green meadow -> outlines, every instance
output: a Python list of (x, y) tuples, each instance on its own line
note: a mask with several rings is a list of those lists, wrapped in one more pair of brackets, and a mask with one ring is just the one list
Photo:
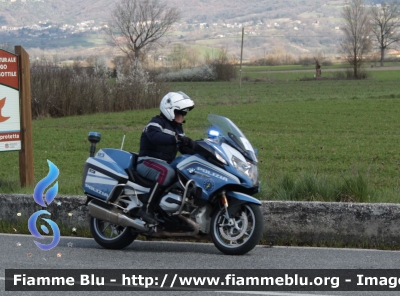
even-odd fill
[[(212, 113), (228, 117), (241, 129), (258, 151), (261, 192), (257, 194), (257, 198), (271, 200), (311, 200), (377, 202), (398, 202), (400, 198), (400, 104), (399, 71), (370, 71), (370, 77), (366, 80), (318, 80), (300, 81), (296, 79), (268, 79), (268, 75), (285, 75), (289, 73), (262, 73), (248, 69), (249, 73), (255, 73), (265, 80), (257, 82), (243, 82), (240, 90), (238, 82), (170, 83), (171, 91), (183, 90), (195, 101), (196, 107), (186, 118), (185, 133), (195, 140), (205, 137), (208, 126), (207, 114)], [(122, 139), (125, 134), (124, 150), (138, 151), (141, 131), (151, 117), (159, 113), (158, 109), (152, 109), (62, 118), (41, 118), (33, 122), (35, 184), (48, 174), (47, 160), (51, 161), (60, 168), (59, 185), (59, 194), (82, 195), (81, 178), (84, 163), (89, 154), (88, 131), (99, 131), (103, 136), (97, 147), (121, 148)], [(2, 152), (0, 156), (0, 193), (33, 193), (33, 188), (19, 188), (18, 152)], [(299, 71), (290, 74), (305, 75)]]
[[(259, 80), (268, 82), (280, 80), (284, 81), (311, 80), (314, 78), (315, 70), (315, 66), (288, 65), (290, 66), (263, 66), (257, 67), (255, 66), (242, 68), (242, 76), (244, 80), (250, 81)], [(375, 80), (379, 81), (384, 80), (395, 80), (400, 79), (400, 70), (391, 70), (390, 68), (386, 68), (377, 70), (376, 69), (362, 69), (367, 72), (368, 80)], [(346, 65), (341, 64), (337, 64), (332, 66), (322, 67), (322, 80), (328, 79), (331, 80), (343, 77), (346, 70), (351, 71)], [(392, 66), (396, 66), (394, 62)]]

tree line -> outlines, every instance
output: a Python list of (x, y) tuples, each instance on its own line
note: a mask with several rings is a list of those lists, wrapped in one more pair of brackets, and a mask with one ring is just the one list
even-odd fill
[(400, 12), (398, 2), (387, 3), (383, 3), (379, 6), (375, 6), (367, 7), (364, 0), (350, 0), (347, 5), (343, 8), (342, 15), (344, 22), (344, 28), (343, 30), (345, 35), (341, 43), (341, 51), (345, 56), (348, 62), (353, 67), (353, 74), (355, 78), (360, 78), (360, 69), (364, 62), (366, 57), (375, 46), (380, 52), (380, 65), (384, 67), (384, 61), (385, 53), (390, 49), (396, 49), (396, 46), (400, 40)]
[[(366, 57), (375, 46), (380, 52), (380, 65), (384, 66), (384, 59), (386, 51), (393, 48), (400, 42), (400, 11), (398, 2), (384, 3), (380, 5), (367, 6), (365, 0), (348, 0), (342, 11), (344, 36), (340, 45), (340, 49), (353, 69), (354, 78), (360, 78), (360, 69)], [(159, 0), (120, 0), (112, 12), (112, 20), (109, 25), (108, 34), (113, 43), (133, 61), (137, 61), (145, 56), (146, 50), (160, 44), (164, 37), (169, 33), (171, 26), (179, 20), (181, 16), (178, 9), (169, 7), (166, 3)], [(182, 56), (184, 52), (181, 47), (174, 47), (175, 62), (182, 68)]]

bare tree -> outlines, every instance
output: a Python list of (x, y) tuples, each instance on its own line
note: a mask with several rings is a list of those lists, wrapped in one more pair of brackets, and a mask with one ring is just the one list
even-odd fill
[(400, 40), (400, 33), (399, 29), (400, 25), (400, 14), (399, 7), (398, 3), (394, 2), (389, 4), (382, 3), (380, 7), (375, 6), (371, 7), (370, 14), (371, 12), (371, 19), (372, 31), (376, 41), (380, 50), (380, 66), (384, 66), (384, 61), (385, 51)]
[(196, 67), (199, 62), (199, 55), (200, 55), (199, 51), (195, 48), (189, 48), (187, 51), (187, 58), (188, 62), (191, 67)]
[(344, 26), (343, 30), (345, 35), (341, 43), (341, 50), (342, 52), (353, 69), (354, 78), (359, 78), (359, 71), (364, 61), (365, 57), (371, 50), (371, 41), (369, 37), (371, 30), (369, 16), (363, 0), (351, 0), (343, 7), (342, 16), (344, 20)]
[(107, 32), (114, 44), (118, 46), (128, 57), (131, 61), (138, 60), (140, 56), (145, 48), (160, 42), (160, 40), (169, 30), (173, 24), (179, 20), (180, 14), (176, 8), (171, 8), (159, 0), (122, 0), (116, 4), (113, 11)]
[(170, 62), (175, 68), (180, 69), (181, 69), (187, 66), (188, 62), (187, 61), (187, 57), (188, 55), (186, 47), (181, 43), (179, 43), (174, 45), (173, 50), (171, 54), (169, 54), (169, 58)]
[(11, 45), (7, 42), (3, 43), (0, 43), (0, 49), (13, 53), (14, 51), (14, 50)]
[(318, 58), (317, 60), (314, 56), (314, 58), (316, 65), (316, 72), (315, 76), (316, 75), (315, 77), (318, 79), (321, 78), (321, 66), (318, 60)]

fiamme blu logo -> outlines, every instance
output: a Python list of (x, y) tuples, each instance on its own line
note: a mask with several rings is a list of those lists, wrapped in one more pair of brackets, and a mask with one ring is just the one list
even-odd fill
[[(45, 195), (43, 195), (46, 188), (52, 184), (57, 178), (59, 174), (59, 169), (51, 161), (47, 160), (49, 168), (49, 172), (47, 176), (38, 182), (34, 190), (33, 198), (36, 203), (43, 207), (47, 207), (53, 201), (56, 196), (58, 192), (58, 181), (51, 187), (46, 191)], [(53, 248), (59, 243), (60, 239), (60, 233), (58, 225), (54, 221), (44, 218), (40, 218), (47, 222), (50, 226), (52, 231), (54, 235), (52, 242), (49, 244), (44, 244), (34, 241), (39, 248), (43, 250), (49, 250)], [(28, 228), (32, 235), (39, 239), (43, 239), (44, 238), (39, 232), (36, 226), (37, 224), (37, 220), (40, 215), (51, 215), (48, 211), (44, 210), (40, 210), (32, 214), (28, 221)], [(45, 234), (49, 234), (49, 229), (45, 225), (41, 225), (41, 229)]]

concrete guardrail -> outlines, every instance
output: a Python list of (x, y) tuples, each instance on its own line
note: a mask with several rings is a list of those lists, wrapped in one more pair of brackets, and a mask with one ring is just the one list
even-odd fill
[[(267, 242), (276, 243), (294, 243), (300, 245), (346, 245), (371, 247), (375, 246), (396, 247), (400, 245), (400, 204), (387, 204), (312, 202), (264, 201), (262, 205), (265, 226), (264, 237)], [(88, 208), (84, 205), (87, 197), (81, 196), (59, 196), (46, 208), (42, 208), (34, 202), (32, 195), (22, 195), (0, 194), (0, 220), (13, 221), (27, 221), (34, 212), (44, 209), (51, 213), (50, 219), (67, 227), (89, 228), (89, 219)]]

